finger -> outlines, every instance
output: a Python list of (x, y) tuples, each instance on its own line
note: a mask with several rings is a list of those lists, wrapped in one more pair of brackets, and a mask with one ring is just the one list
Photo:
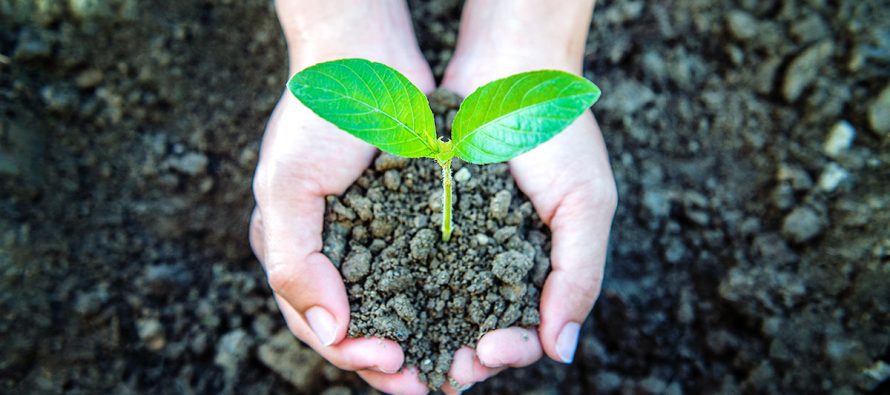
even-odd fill
[(402, 394), (406, 395), (421, 394), (427, 394), (429, 391), (426, 385), (420, 382), (416, 368), (411, 367), (402, 370), (394, 374), (388, 374), (367, 370), (357, 371), (358, 375), (370, 385), (381, 392), (392, 394)]
[[(374, 148), (343, 133), (318, 133), (330, 126), (298, 103), (296, 99), (286, 94), (279, 103), (270, 119), (263, 142), (253, 187), (262, 229), (262, 244), (263, 254), (262, 261), (272, 290), (283, 296), (307, 321), (324, 344), (334, 344), (345, 337), (349, 314), (348, 303), (344, 286), (338, 271), (320, 251), (322, 247), (322, 230), (326, 195), (342, 193), (361, 173), (373, 157)], [(324, 165), (344, 152), (350, 153), (334, 167)], [(314, 147), (307, 150), (299, 147)]]
[(484, 335), (479, 341), (476, 348), (477, 357), (482, 364), (490, 368), (509, 367), (515, 368), (528, 366), (542, 357), (543, 353), (537, 331), (519, 327), (511, 327), (492, 331)]
[[(554, 211), (549, 224), (552, 233), (551, 270), (544, 285), (541, 300), (541, 321), (539, 333), (544, 350), (552, 359), (569, 364), (573, 361), (581, 325), (591, 310), (600, 292), (611, 224), (617, 202), (617, 195), (607, 162), (603, 171), (608, 176), (592, 175), (589, 182), (582, 182), (564, 196)], [(601, 139), (597, 129), (594, 138)]]
[(566, 197), (552, 218), (550, 227), (553, 235), (551, 256), (552, 270), (544, 284), (541, 300), (541, 321), (539, 332), (544, 349), (549, 356), (560, 362), (569, 363), (573, 361), (580, 327), (592, 308), (600, 290), (612, 216), (615, 208), (611, 203), (601, 204), (581, 196), (594, 192), (583, 190), (576, 195)]
[(541, 323), (539, 327), (540, 340), (546, 354), (559, 362), (570, 363), (573, 359), (581, 324), (589, 313), (599, 293), (612, 218), (617, 204), (617, 194), (602, 136), (593, 117), (587, 113), (574, 122), (571, 126), (548, 142), (514, 160), (510, 165), (524, 177), (517, 179), (519, 186), (531, 199), (537, 211), (552, 232), (551, 271), (544, 285), (541, 300)]
[(369, 369), (387, 373), (397, 372), (403, 364), (404, 356), (400, 346), (393, 341), (384, 339), (370, 337), (356, 338), (348, 338), (332, 346), (324, 346), (319, 341), (303, 318), (285, 300), (276, 294), (276, 300), (290, 330), (324, 358), (340, 369), (353, 371)]
[[(346, 339), (335, 346), (325, 347), (312, 332), (305, 320), (297, 313), (289, 303), (280, 296), (276, 295), (276, 300), (291, 332), (315, 350), (326, 359), (339, 368), (346, 370), (372, 369), (384, 372), (395, 372), (402, 366), (404, 359), (403, 352), (398, 344), (390, 340), (376, 338)], [(256, 209), (251, 218), (250, 236), (251, 244), (256, 254), (261, 261), (264, 256), (264, 243), (262, 235), (263, 229), (262, 217)]]
[[(288, 183), (278, 182), (272, 185), (256, 185), (258, 206), (258, 220), (262, 225), (262, 242), (256, 234), (260, 231), (252, 231), (253, 245), (262, 247), (260, 260), (266, 271), (269, 283), (275, 293), (282, 296), (306, 321), (321, 344), (328, 346), (337, 343), (345, 337), (349, 316), (349, 309), (344, 285), (338, 271), (320, 251), (324, 208), (325, 203), (319, 186), (296, 177)], [(258, 177), (254, 183), (261, 184), (270, 177), (274, 179), (275, 169), (265, 168), (264, 173), (272, 176)]]
[(477, 351), (465, 346), (457, 350), (454, 355), (451, 367), (448, 374), (448, 380), (441, 390), (447, 394), (458, 394), (467, 390), (475, 384), (483, 381), (497, 374), (506, 368), (502, 367), (490, 367), (483, 365), (477, 355)]

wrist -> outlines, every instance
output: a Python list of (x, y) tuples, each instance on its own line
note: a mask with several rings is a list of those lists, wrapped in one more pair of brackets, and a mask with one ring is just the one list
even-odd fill
[(460, 38), (455, 53), (446, 70), (442, 84), (462, 94), (467, 94), (478, 86), (492, 80), (527, 71), (545, 69), (561, 70), (581, 75), (586, 41), (594, 4), (594, 0), (577, 0), (558, 7), (536, 0), (467, 0), (462, 18)]
[(276, 9), (287, 43), (291, 74), (316, 63), (343, 58), (357, 57), (386, 63), (407, 74), (421, 68), (422, 57), (417, 46), (407, 6), (404, 1), (384, 1), (356, 2), (349, 0), (276, 0)]

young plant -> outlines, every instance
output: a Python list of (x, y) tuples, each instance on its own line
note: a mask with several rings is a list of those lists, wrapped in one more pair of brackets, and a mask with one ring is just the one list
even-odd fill
[(362, 59), (342, 59), (313, 65), (299, 72), (288, 83), (288, 88), (303, 104), (322, 118), (358, 138), (390, 154), (410, 158), (426, 157), (435, 159), (442, 169), (443, 199), (442, 240), (448, 242), (452, 232), (452, 186), (451, 161), (456, 156), (468, 163), (487, 164), (507, 161), (545, 142), (567, 127), (600, 97), (600, 89), (589, 80), (561, 71), (545, 70), (522, 73), (488, 83), (470, 94), (462, 103), (453, 122), (451, 138), (437, 138), (433, 115), (426, 96), (403, 75), (388, 66)]

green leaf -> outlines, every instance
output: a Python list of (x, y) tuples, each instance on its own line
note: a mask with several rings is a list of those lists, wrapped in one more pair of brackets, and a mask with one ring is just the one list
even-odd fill
[(468, 96), (462, 103), (453, 123), (452, 136), (456, 155), (465, 161), (476, 164), (483, 164), (507, 161), (545, 142), (567, 127), (599, 98), (601, 92), (597, 86), (582, 77), (562, 71), (544, 70), (518, 74), (486, 84)]
[(303, 104), (322, 118), (332, 123), (341, 129), (391, 154), (410, 158), (434, 156), (438, 150), (434, 120), (426, 96), (403, 75), (386, 65), (362, 59), (342, 59), (313, 65), (299, 72), (288, 83), (288, 88)]

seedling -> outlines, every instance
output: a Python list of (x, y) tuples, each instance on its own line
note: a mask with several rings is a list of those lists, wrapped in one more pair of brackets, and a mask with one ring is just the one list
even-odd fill
[(442, 169), (443, 197), (442, 241), (450, 240), (452, 229), (452, 186), (451, 163), (455, 156), (472, 164), (488, 164), (507, 161), (542, 144), (567, 127), (600, 97), (600, 89), (589, 80), (561, 71), (545, 70), (522, 73), (488, 83), (470, 94), (462, 103), (454, 119), (451, 136), (437, 139), (434, 118), (426, 96), (402, 74), (386, 65), (362, 59), (342, 59), (313, 65), (299, 72), (288, 83), (288, 88), (303, 104), (322, 118), (358, 138), (390, 154), (410, 158), (426, 157), (435, 159)]

